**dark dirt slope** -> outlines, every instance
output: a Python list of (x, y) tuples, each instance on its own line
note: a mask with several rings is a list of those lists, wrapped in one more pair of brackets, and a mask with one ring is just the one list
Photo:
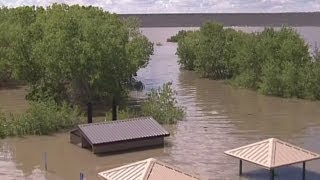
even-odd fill
[(210, 21), (214, 21), (222, 23), (226, 26), (281, 26), (285, 25), (294, 26), (320, 26), (320, 12), (314, 12), (310, 13), (233, 13), (199, 14), (122, 14), (119, 16), (125, 17), (134, 16), (139, 18), (142, 22), (142, 27), (197, 27), (201, 26), (205, 22)]

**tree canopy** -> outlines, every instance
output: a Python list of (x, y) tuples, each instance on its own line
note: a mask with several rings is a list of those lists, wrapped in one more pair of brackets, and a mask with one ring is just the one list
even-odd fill
[(265, 94), (283, 97), (292, 97), (312, 99), (320, 99), (319, 92), (320, 92), (319, 79), (320, 75), (319, 67), (320, 61), (318, 52), (315, 57), (311, 56), (308, 45), (304, 40), (293, 28), (287, 27), (283, 27), (278, 30), (271, 28), (265, 28), (261, 33), (246, 33), (228, 28), (224, 28), (222, 25), (214, 23), (206, 23), (197, 31), (187, 33), (183, 38), (179, 40), (177, 53), (179, 57), (179, 62), (182, 68), (197, 71), (201, 76), (216, 79), (225, 79), (238, 86), (255, 89)]
[(73, 102), (85, 102), (95, 99), (99, 99), (110, 96), (120, 96), (126, 93), (126, 88), (132, 77), (139, 69), (147, 64), (150, 56), (153, 52), (153, 44), (145, 37), (140, 33), (137, 20), (130, 19), (125, 21), (121, 19), (117, 15), (106, 12), (99, 8), (89, 6), (89, 7), (76, 5), (70, 6), (63, 4), (54, 4), (46, 8), (38, 7), (22, 7), (9, 9), (5, 8), (0, 9), (0, 70), (1, 79), (8, 78), (15, 78), (26, 82), (29, 88), (28, 98), (34, 100), (45, 100), (52, 99), (58, 102), (65, 100)]

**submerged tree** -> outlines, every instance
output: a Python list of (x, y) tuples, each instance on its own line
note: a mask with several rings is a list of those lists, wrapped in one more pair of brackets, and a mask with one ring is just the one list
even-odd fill
[(308, 44), (304, 40), (293, 28), (287, 27), (283, 27), (279, 30), (272, 28), (265, 28), (261, 33), (246, 33), (230, 29), (226, 29), (221, 25), (213, 23), (206, 23), (201, 27), (197, 36), (194, 34), (188, 34), (178, 42), (178, 48), (179, 62), (182, 68), (197, 71), (201, 76), (217, 79), (229, 79), (231, 83), (239, 86), (258, 90), (264, 94), (285, 97), (292, 97), (314, 99), (320, 99), (320, 86), (318, 85), (320, 75), (319, 56), (318, 52), (314, 53), (314, 57), (311, 57)]
[(199, 31), (194, 31), (196, 32), (189, 32), (188, 35), (178, 41), (177, 55), (179, 56), (179, 63), (183, 69), (190, 70), (194, 70), (195, 66), (196, 54), (196, 50), (194, 49), (197, 49), (199, 44)]
[[(66, 100), (76, 103), (91, 101), (95, 99), (102, 99), (106, 97), (119, 97), (126, 93), (126, 87), (128, 83), (137, 70), (147, 64), (149, 60), (149, 56), (153, 53), (153, 45), (138, 30), (137, 24), (123, 21), (117, 15), (106, 12), (99, 8), (79, 6), (79, 5), (70, 6), (63, 4), (54, 4), (46, 9), (41, 8), (29, 7), (34, 13), (31, 19), (27, 18), (19, 22), (7, 20), (9, 23), (13, 23), (15, 30), (12, 36), (14, 39), (9, 48), (14, 66), (14, 71), (18, 78), (26, 82), (29, 87), (29, 91), (28, 98), (34, 100), (45, 100), (52, 99), (58, 102)], [(9, 9), (8, 11), (16, 12), (18, 9)], [(22, 15), (28, 13), (23, 11)]]

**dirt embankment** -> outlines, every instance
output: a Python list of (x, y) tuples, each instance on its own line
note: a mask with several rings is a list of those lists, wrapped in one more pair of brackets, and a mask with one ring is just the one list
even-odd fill
[(310, 13), (227, 13), (205, 14), (121, 14), (120, 16), (125, 18), (131, 16), (138, 17), (142, 22), (142, 27), (197, 27), (201, 26), (205, 22), (210, 21), (214, 21), (222, 23), (226, 26), (281, 26), (285, 25), (292, 26), (320, 26), (320, 12), (314, 12)]

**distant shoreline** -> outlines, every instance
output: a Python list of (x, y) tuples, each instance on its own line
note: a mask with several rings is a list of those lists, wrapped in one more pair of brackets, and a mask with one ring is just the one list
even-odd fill
[(302, 26), (320, 26), (320, 12), (298, 12), (294, 13), (209, 13), (196, 13), (184, 14), (180, 13), (164, 14), (119, 14), (119, 16), (124, 18), (131, 17), (136, 17), (140, 19), (142, 23), (142, 27), (197, 27), (201, 26), (204, 22), (211, 21), (219, 22), (227, 26), (284, 26), (284, 25), (297, 27)]

